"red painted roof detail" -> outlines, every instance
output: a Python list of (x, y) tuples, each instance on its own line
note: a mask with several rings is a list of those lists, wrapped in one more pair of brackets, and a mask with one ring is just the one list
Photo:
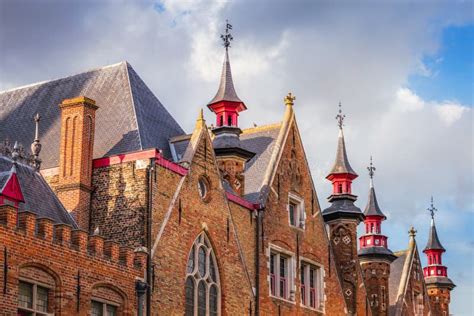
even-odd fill
[(13, 171), (12, 171), (10, 176), (5, 184), (2, 189), (1, 187), (0, 195), (4, 196), (12, 200), (20, 202), (24, 202), (24, 199), (20, 184), (19, 183), (18, 178), (15, 172)]

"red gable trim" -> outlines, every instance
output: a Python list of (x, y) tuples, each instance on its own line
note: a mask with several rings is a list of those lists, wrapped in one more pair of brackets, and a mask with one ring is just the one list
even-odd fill
[(2, 189), (0, 193), (0, 195), (4, 196), (8, 198), (17, 202), (24, 202), (24, 198), (22, 193), (20, 184), (19, 183), (18, 178), (15, 172), (12, 172), (9, 178)]
[(183, 176), (187, 174), (188, 170), (180, 165), (166, 159), (159, 153), (157, 149), (150, 149), (137, 152), (128, 153), (95, 159), (93, 161), (93, 168), (103, 167), (122, 163), (144, 159), (155, 158), (156, 160), (156, 164), (161, 166), (171, 171)]
[(241, 197), (229, 192), (226, 192), (227, 199), (250, 210), (256, 210), (258, 209), (260, 205), (255, 203), (252, 203), (248, 201)]

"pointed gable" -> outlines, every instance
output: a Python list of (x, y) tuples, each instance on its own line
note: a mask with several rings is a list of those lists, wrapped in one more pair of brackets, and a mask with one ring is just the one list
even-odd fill
[(24, 202), (24, 199), (20, 184), (19, 183), (18, 177), (16, 173), (16, 167), (14, 164), (9, 172), (3, 172), (0, 176), (0, 196), (4, 196), (12, 200), (19, 202)]
[(14, 139), (23, 144), (30, 144), (34, 136), (34, 126), (32, 119), (36, 113), (40, 113), (42, 117), (42, 123), (40, 127), (43, 148), (41, 154), (42, 168), (51, 168), (59, 165), (60, 110), (58, 105), (65, 99), (85, 95), (95, 100), (100, 107), (96, 117), (96, 136), (94, 142), (94, 158), (155, 147), (163, 150), (165, 156), (170, 157), (168, 139), (173, 136), (183, 134), (183, 130), (126, 61), (116, 64), (59, 79), (48, 81), (0, 92), (0, 140)]

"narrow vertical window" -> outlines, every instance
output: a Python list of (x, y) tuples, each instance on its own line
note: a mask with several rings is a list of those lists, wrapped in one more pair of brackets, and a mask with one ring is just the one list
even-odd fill
[(185, 316), (216, 316), (220, 315), (220, 292), (219, 273), (214, 252), (206, 235), (203, 232), (195, 241), (191, 249), (188, 259), (186, 271), (185, 292)]
[(291, 261), (291, 257), (285, 254), (272, 250), (270, 254), (270, 294), (275, 297), (286, 299), (291, 299), (289, 294), (293, 284), (292, 281), (292, 275), (294, 275), (294, 271), (292, 269)]
[(301, 301), (302, 305), (312, 308), (320, 310), (322, 308), (323, 296), (322, 268), (318, 266), (302, 261), (301, 264), (301, 276), (300, 280), (301, 284), (301, 295), (302, 299)]
[(287, 280), (288, 276), (287, 273), (287, 258), (284, 257), (280, 255), (280, 264), (279, 262), (280, 268), (280, 275), (279, 282), (280, 282), (279, 286), (280, 290), (279, 295), (280, 297), (285, 298), (287, 297)]
[(276, 261), (276, 255), (272, 253), (271, 252), (270, 259), (270, 282), (271, 294), (274, 296), (276, 296), (275, 276), (276, 264), (275, 259)]

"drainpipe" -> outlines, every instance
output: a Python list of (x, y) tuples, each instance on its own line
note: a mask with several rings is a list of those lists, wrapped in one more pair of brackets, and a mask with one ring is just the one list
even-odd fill
[(146, 223), (147, 227), (146, 228), (147, 234), (146, 241), (146, 245), (148, 252), (146, 270), (146, 281), (147, 285), (146, 296), (146, 316), (151, 316), (151, 307), (152, 277), (152, 273), (153, 265), (152, 267), (151, 246), (152, 248), (151, 241), (152, 235), (151, 231), (152, 227), (152, 203), (153, 181), (153, 173), (155, 169), (155, 158), (150, 158), (150, 164), (147, 169), (147, 201), (146, 214), (147, 218)]
[(261, 203), (259, 207), (256, 211), (256, 245), (255, 249), (256, 249), (255, 272), (255, 316), (259, 316), (259, 300), (260, 276), (259, 272), (260, 262), (260, 238), (261, 232), (260, 232), (262, 216), (263, 215), (264, 207)]
[(139, 316), (143, 316), (143, 303), (144, 295), (147, 291), (148, 285), (147, 283), (140, 280), (136, 280), (135, 287), (135, 288), (137, 295), (138, 306), (137, 311), (137, 315)]

